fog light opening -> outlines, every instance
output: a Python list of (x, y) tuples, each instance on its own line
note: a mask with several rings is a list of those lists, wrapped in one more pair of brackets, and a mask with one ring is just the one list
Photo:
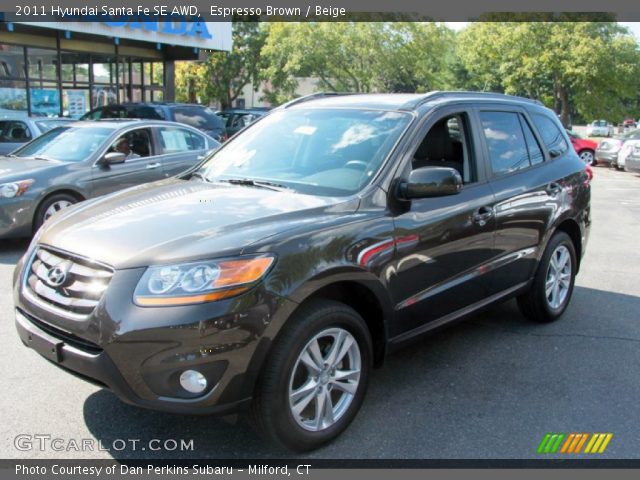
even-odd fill
[(185, 370), (180, 376), (180, 385), (187, 391), (195, 394), (202, 393), (207, 387), (207, 381), (205, 377), (199, 372), (195, 370)]

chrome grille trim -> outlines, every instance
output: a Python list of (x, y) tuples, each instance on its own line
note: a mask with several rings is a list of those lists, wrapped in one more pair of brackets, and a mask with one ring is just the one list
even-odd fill
[[(112, 268), (96, 262), (46, 246), (38, 245), (30, 258), (23, 280), (23, 292), (28, 299), (41, 307), (64, 317), (80, 320), (87, 318), (94, 310), (100, 301), (114, 272)], [(60, 286), (55, 286), (50, 283), (47, 277), (51, 268), (62, 263), (69, 267), (66, 272), (67, 278)]]

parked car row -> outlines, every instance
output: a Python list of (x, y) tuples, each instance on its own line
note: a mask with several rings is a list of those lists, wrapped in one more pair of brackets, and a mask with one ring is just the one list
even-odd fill
[(97, 108), (84, 115), (80, 120), (94, 120), (118, 118), (123, 119), (136, 119), (168, 120), (189, 125), (202, 131), (219, 142), (223, 142), (243, 128), (247, 126), (268, 112), (269, 108), (257, 108), (243, 109), (237, 108), (215, 111), (206, 106), (194, 104), (149, 102), (150, 103), (135, 103), (113, 104)]
[(617, 135), (612, 138), (601, 141), (596, 149), (595, 158), (596, 162), (601, 163), (606, 163), (617, 169), (625, 169), (627, 157), (631, 154), (635, 146), (640, 144), (640, 129), (636, 129), (623, 134)]
[(199, 130), (184, 124), (154, 120), (125, 120), (83, 121), (63, 124), (50, 130), (9, 154), (0, 157), (0, 239), (29, 236), (57, 211), (86, 199), (99, 196), (129, 187), (173, 176), (197, 165), (207, 153), (219, 147), (219, 142)]

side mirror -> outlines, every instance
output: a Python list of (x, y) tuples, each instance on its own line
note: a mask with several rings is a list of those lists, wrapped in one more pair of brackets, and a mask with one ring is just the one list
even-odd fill
[(124, 163), (127, 157), (126, 153), (118, 152), (109, 152), (102, 158), (102, 162), (104, 165), (108, 165)]
[(405, 200), (458, 194), (461, 190), (463, 185), (462, 179), (459, 172), (453, 168), (441, 167), (423, 167), (412, 171), (409, 176), (408, 181), (399, 183), (399, 196)]

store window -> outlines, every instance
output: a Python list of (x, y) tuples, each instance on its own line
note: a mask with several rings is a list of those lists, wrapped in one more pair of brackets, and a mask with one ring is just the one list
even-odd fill
[(61, 103), (60, 92), (56, 83), (43, 82), (34, 88), (30, 88), (31, 114), (37, 116), (43, 116), (50, 117), (59, 116)]
[(95, 55), (93, 58), (93, 63), (92, 67), (93, 73), (93, 79), (94, 83), (98, 83), (115, 84), (116, 76), (116, 61), (115, 57), (102, 55)]
[(56, 81), (58, 72), (57, 69), (58, 63), (56, 50), (33, 48), (27, 48), (28, 69), (30, 82), (36, 82), (45, 80)]
[(14, 81), (0, 80), (0, 109), (13, 110), (27, 110), (27, 102), (26, 83), (23, 81)]
[(0, 44), (0, 78), (25, 78), (24, 57), (24, 48), (16, 46)]

